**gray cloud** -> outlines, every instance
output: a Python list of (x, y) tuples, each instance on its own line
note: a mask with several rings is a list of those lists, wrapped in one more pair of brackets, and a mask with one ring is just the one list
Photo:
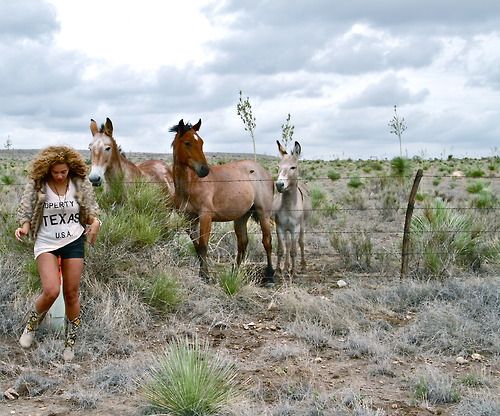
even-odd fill
[(389, 74), (376, 83), (370, 85), (363, 90), (359, 95), (352, 98), (340, 106), (345, 108), (362, 107), (382, 107), (389, 108), (394, 105), (410, 104), (423, 102), (429, 94), (428, 89), (422, 89), (414, 93), (404, 86), (404, 81), (393, 74)]
[[(59, 29), (55, 8), (42, 1), (0, 2), (0, 138), (10, 135), (16, 147), (39, 147), (57, 141), (69, 142), (78, 148), (85, 148), (90, 138), (88, 126), (91, 117), (102, 123), (107, 116), (113, 120), (117, 139), (125, 150), (166, 152), (170, 150), (171, 134), (167, 129), (181, 119), (194, 122), (202, 118), (202, 134), (208, 151), (252, 152), (251, 141), (236, 113), (239, 90), (250, 98), (257, 120), (257, 151), (276, 155), (275, 140), (281, 137), (280, 127), (289, 112), (295, 127), (295, 137), (301, 141), (305, 157), (391, 157), (399, 152), (397, 141), (387, 128), (395, 103), (408, 124), (403, 143), (409, 153), (434, 152), (453, 147), (457, 153), (488, 154), (500, 135), (498, 124), (500, 117), (500, 48), (500, 3), (493, 1), (468, 2), (447, 0), (441, 2), (361, 1), (335, 3), (328, 0), (289, 2), (284, 0), (247, 2), (213, 2), (203, 11), (212, 24), (224, 24), (228, 32), (223, 38), (204, 45), (216, 58), (207, 65), (178, 69), (170, 65), (140, 73), (125, 66), (113, 67), (77, 52), (59, 50), (53, 40)], [(90, 77), (87, 70), (94, 67), (107, 69)]]
[(59, 28), (59, 24), (56, 20), (56, 11), (52, 6), (43, 1), (35, 0), (18, 0), (14, 1), (2, 1), (0, 8), (0, 40), (10, 42), (13, 40), (24, 40), (28, 39), (35, 40), (46, 40), (51, 37)]

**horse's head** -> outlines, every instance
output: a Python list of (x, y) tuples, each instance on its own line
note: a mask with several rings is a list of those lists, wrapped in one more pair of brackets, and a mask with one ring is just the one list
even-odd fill
[(296, 186), (299, 175), (298, 165), (298, 161), (301, 151), (301, 145), (296, 141), (293, 149), (290, 155), (287, 152), (278, 140), (276, 140), (281, 157), (278, 167), (278, 178), (276, 181), (276, 188), (280, 193), (284, 192), (292, 186)]
[(176, 133), (174, 140), (172, 144), (173, 152), (174, 165), (181, 165), (188, 166), (194, 170), (199, 177), (206, 177), (209, 173), (209, 168), (203, 150), (203, 140), (197, 133), (201, 125), (201, 119), (194, 125), (184, 123), (182, 118), (178, 125), (174, 126), (169, 130)]
[(90, 182), (95, 186), (99, 186), (103, 183), (105, 173), (110, 163), (113, 153), (117, 153), (118, 149), (116, 143), (113, 138), (113, 125), (110, 119), (106, 117), (106, 123), (99, 129), (96, 122), (91, 118), (90, 129), (93, 136), (93, 139), (89, 146), (91, 161), (92, 165), (89, 177)]

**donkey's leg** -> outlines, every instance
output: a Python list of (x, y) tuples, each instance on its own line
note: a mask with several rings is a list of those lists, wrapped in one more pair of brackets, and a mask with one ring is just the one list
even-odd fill
[(291, 234), (290, 254), (291, 260), (291, 266), (290, 277), (293, 278), (296, 276), (296, 266), (297, 246), (297, 242), (299, 235), (299, 230), (295, 229)]
[(284, 252), (284, 239), (286, 238), (284, 229), (278, 224), (276, 225), (277, 243), (277, 264), (276, 269), (278, 273), (281, 273), (282, 271), (281, 265), (282, 263)]
[(289, 231), (291, 230), (286, 230), (285, 233), (285, 252), (284, 271), (285, 273), (289, 273), (290, 267), (290, 260), (291, 242), (292, 236), (293, 234)]
[(303, 222), (300, 226), (299, 243), (301, 255), (301, 267), (302, 271), (305, 271), (306, 267), (306, 264), (304, 252), (304, 225)]
[(199, 257), (200, 263), (200, 269), (199, 274), (201, 278), (207, 282), (210, 280), (209, 276), (207, 256), (209, 238), (210, 238), (211, 227), (212, 219), (209, 215), (205, 215), (200, 217), (199, 221), (200, 225), (199, 230), (199, 234), (197, 252)]
[(234, 229), (236, 234), (237, 240), (237, 257), (236, 262), (237, 266), (240, 266), (241, 262), (245, 259), (248, 242), (247, 222), (251, 214), (250, 211), (242, 217), (234, 221)]

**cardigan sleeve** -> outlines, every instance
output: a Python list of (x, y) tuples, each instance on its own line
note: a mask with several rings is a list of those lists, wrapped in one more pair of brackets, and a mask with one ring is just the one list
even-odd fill
[(96, 200), (93, 188), (91, 184), (88, 180), (83, 180), (81, 184), (82, 190), (85, 200), (85, 205), (87, 209), (88, 217), (98, 218), (100, 213), (100, 209)]
[(16, 215), (16, 219), (21, 226), (26, 222), (31, 222), (33, 217), (34, 203), (36, 195), (35, 184), (34, 180), (29, 180), (24, 189), (21, 200), (17, 209)]

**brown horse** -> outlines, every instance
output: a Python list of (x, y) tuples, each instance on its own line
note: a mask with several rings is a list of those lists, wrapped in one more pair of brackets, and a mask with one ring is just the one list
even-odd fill
[(93, 140), (89, 146), (92, 164), (89, 180), (94, 186), (99, 186), (104, 182), (111, 182), (112, 180), (121, 179), (127, 182), (131, 182), (143, 180), (165, 184), (168, 192), (172, 198), (174, 192), (172, 170), (166, 163), (160, 160), (148, 160), (136, 165), (125, 157), (113, 137), (113, 125), (110, 119), (106, 117), (106, 123), (99, 129), (96, 122), (91, 118), (90, 129), (93, 136)]
[(260, 165), (254, 161), (244, 160), (209, 167), (203, 152), (203, 140), (198, 134), (201, 124), (201, 119), (193, 126), (184, 124), (183, 119), (169, 130), (176, 133), (173, 143), (173, 174), (175, 190), (175, 206), (188, 214), (193, 219), (190, 234), (200, 262), (200, 277), (208, 282), (209, 278), (207, 259), (207, 250), (212, 222), (234, 221), (234, 228), (237, 239), (237, 255), (236, 262), (238, 267), (244, 259), (248, 242), (247, 221), (251, 215), (259, 222), (262, 232), (262, 240), (267, 256), (267, 266), (262, 283), (266, 286), (274, 285), (274, 273), (271, 257), (271, 236), (270, 217), (272, 213), (274, 186), (271, 175)]

